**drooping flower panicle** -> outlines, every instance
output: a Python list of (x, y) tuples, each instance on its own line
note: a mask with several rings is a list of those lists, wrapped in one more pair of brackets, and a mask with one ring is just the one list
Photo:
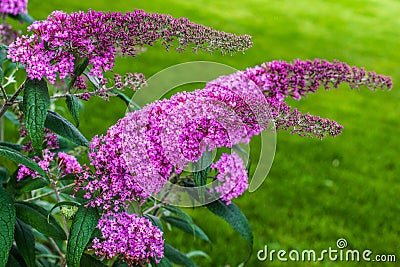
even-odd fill
[(267, 97), (273, 97), (282, 100), (287, 97), (291, 97), (297, 100), (309, 93), (314, 93), (321, 85), (327, 89), (336, 88), (342, 83), (347, 83), (352, 89), (367, 86), (370, 90), (374, 90), (380, 87), (383, 89), (392, 87), (392, 82), (390, 77), (378, 75), (374, 72), (367, 72), (362, 68), (358, 68), (339, 61), (330, 62), (325, 60), (315, 59), (314, 61), (308, 60), (304, 61), (300, 60), (296, 60), (292, 63), (283, 61), (271, 61), (255, 67), (247, 69), (244, 74), (252, 80), (263, 90)]
[(121, 51), (123, 55), (134, 56), (137, 48), (146, 45), (151, 45), (160, 38), (167, 49), (177, 40), (178, 44), (177, 50), (181, 51), (193, 43), (193, 51), (202, 50), (210, 52), (220, 49), (223, 54), (239, 51), (243, 52), (251, 46), (250, 36), (246, 35), (238, 36), (233, 34), (217, 31), (208, 27), (193, 23), (184, 18), (176, 19), (168, 15), (147, 13), (141, 10), (137, 10), (128, 13), (110, 12), (106, 13), (90, 10), (86, 12), (74, 12), (69, 14), (59, 11), (54, 11), (46, 20), (34, 22), (28, 29), (32, 34), (23, 36), (10, 45), (8, 56), (12, 61), (23, 63), (30, 79), (39, 79), (46, 77), (50, 83), (54, 83), (58, 74), (61, 79), (73, 74), (75, 60), (86, 57), (92, 67), (90, 74), (103, 78), (103, 73), (113, 68), (117, 51)]

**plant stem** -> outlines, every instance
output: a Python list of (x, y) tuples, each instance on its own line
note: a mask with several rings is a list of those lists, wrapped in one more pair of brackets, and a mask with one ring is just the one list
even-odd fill
[[(40, 199), (41, 198), (51, 195), (55, 192), (52, 191), (47, 193), (34, 197), (23, 200), (25, 202), (29, 202)], [(67, 185), (58, 189), (58, 192), (65, 191), (63, 190), (71, 188), (76, 184), (71, 184)]]
[(57, 252), (61, 257), (62, 258), (64, 258), (64, 255), (56, 243), (53, 238), (49, 237), (49, 239), (51, 243)]
[[(61, 201), (58, 191), (55, 181), (52, 181), (51, 184), (53, 188), (56, 198), (58, 203), (62, 202)], [(67, 239), (69, 235), (68, 226), (64, 215), (61, 212), (61, 215), (64, 226), (67, 237)], [(60, 208), (60, 212), (62, 210), (61, 206)]]
[(154, 210), (158, 209), (162, 207), (164, 203), (159, 203), (149, 208), (142, 213), (144, 214), (148, 214)]
[[(4, 118), (2, 117), (0, 117), (0, 141), (4, 141), (5, 140), (4, 137)], [(0, 107), (2, 106), (0, 103)]]
[(19, 102), (21, 101), (15, 101), (18, 96), (24, 88), (25, 86), (25, 81), (24, 83), (20, 85), (20, 86), (17, 90), (12, 96), (11, 98), (7, 100), (1, 108), (0, 113), (0, 119), (3, 116), (10, 106), (11, 106), (15, 103)]

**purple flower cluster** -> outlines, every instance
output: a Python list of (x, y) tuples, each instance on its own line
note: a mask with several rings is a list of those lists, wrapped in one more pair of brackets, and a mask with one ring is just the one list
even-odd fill
[(211, 52), (220, 49), (223, 54), (238, 51), (243, 52), (251, 46), (251, 37), (247, 35), (237, 36), (233, 34), (222, 32), (191, 22), (184, 18), (176, 19), (168, 15), (156, 14), (149, 14), (141, 10), (136, 10), (130, 13), (109, 12), (107, 13), (90, 10), (86, 13), (82, 12), (76, 12), (69, 14), (59, 11), (54, 11), (46, 20), (34, 22), (28, 29), (32, 34), (23, 36), (10, 45), (8, 56), (12, 61), (23, 63), (30, 79), (39, 79), (46, 77), (50, 83), (54, 83), (58, 73), (60, 80), (73, 74), (75, 61), (87, 57), (92, 68), (89, 74), (103, 78), (103, 73), (113, 68), (117, 49), (124, 55), (134, 56), (137, 48), (146, 45), (151, 45), (158, 40), (161, 39), (164, 46), (168, 49), (177, 39), (178, 43), (177, 51), (181, 51), (193, 43), (193, 51), (202, 50)]
[(321, 85), (327, 89), (336, 88), (342, 83), (348, 83), (352, 89), (366, 85), (371, 90), (376, 90), (379, 86), (383, 89), (392, 87), (392, 82), (390, 77), (378, 75), (374, 72), (367, 72), (362, 68), (352, 67), (342, 62), (334, 61), (333, 63), (325, 60), (315, 59), (314, 61), (308, 60), (304, 61), (296, 60), (292, 63), (281, 61), (272, 61), (246, 70), (245, 75), (255, 82), (264, 92), (267, 97), (282, 100), (289, 96), (298, 100), (307, 94), (315, 92)]
[[(284, 98), (291, 97), (298, 100), (298, 99), (316, 91), (321, 85), (327, 89), (332, 87), (336, 88), (342, 83), (348, 83), (351, 88), (359, 88), (363, 85), (374, 91), (378, 88), (386, 89), (391, 89), (392, 85), (392, 81), (390, 77), (379, 75), (373, 72), (367, 72), (362, 68), (351, 67), (345, 63), (334, 61), (333, 63), (323, 60), (316, 59), (313, 61), (308, 60), (306, 61), (297, 60), (292, 63), (280, 61), (274, 61), (250, 68), (245, 71), (239, 71), (231, 75), (219, 78), (207, 84), (206, 88), (217, 87), (226, 87), (229, 83), (237, 91), (243, 87), (250, 88), (254, 91), (257, 86), (265, 96), (268, 108), (269, 116), (275, 123), (277, 130), (288, 130), (303, 136), (313, 136), (322, 138), (328, 135), (335, 136), (342, 132), (343, 127), (334, 121), (309, 114), (304, 114), (296, 109), (292, 109), (284, 102)], [(234, 82), (235, 78), (240, 80), (240, 82)]]
[[(44, 128), (43, 147), (50, 150), (59, 148), (59, 144), (57, 135), (56, 135), (50, 130), (46, 128)], [(27, 143), (22, 146), (22, 150), (26, 152), (33, 152), (34, 150), (31, 141), (28, 141)], [(19, 130), (21, 139), (29, 135), (26, 128), (22, 126)]]
[[(93, 199), (89, 205), (100, 206), (104, 209), (112, 209), (116, 211), (125, 206), (131, 201), (139, 201), (159, 192), (173, 173), (180, 173), (188, 163), (197, 161), (206, 150), (210, 151), (220, 147), (231, 147), (235, 144), (249, 142), (252, 135), (260, 133), (268, 122), (266, 101), (261, 91), (256, 86), (251, 89), (245, 86), (232, 88), (228, 83), (226, 87), (212, 87), (190, 93), (186, 92), (179, 93), (173, 96), (168, 100), (157, 101), (146, 106), (141, 110), (128, 114), (109, 129), (106, 135), (93, 138), (91, 142), (91, 152), (89, 156), (91, 164), (94, 168), (93, 179), (87, 179), (83, 177), (78, 182), (78, 186), (83, 188), (87, 192), (85, 197)], [(241, 78), (233, 77), (236, 81)]]
[(58, 155), (58, 172), (62, 175), (60, 176), (65, 176), (69, 174), (77, 174), (82, 172), (82, 167), (74, 156), (67, 154), (63, 152), (59, 152)]
[[(43, 170), (47, 172), (49, 171), (50, 164), (54, 161), (54, 156), (56, 155), (49, 150), (45, 148), (42, 152), (42, 159), (37, 156), (34, 157), (34, 159)], [(33, 178), (40, 176), (40, 174), (33, 170), (23, 165), (19, 164), (20, 169), (18, 171), (17, 177), (17, 181), (19, 181), (26, 177), (30, 176)]]
[(232, 199), (236, 198), (242, 194), (248, 187), (248, 174), (245, 168), (245, 166), (241, 158), (234, 152), (231, 154), (222, 154), (219, 160), (215, 163), (211, 165), (211, 169), (217, 169), (218, 171), (217, 179), (219, 183), (214, 190), (221, 194), (221, 199), (229, 205)]
[(26, 14), (27, 12), (27, 8), (28, 0), (0, 0), (0, 12), (3, 13), (7, 13), (15, 15), (22, 14)]
[(155, 226), (146, 218), (124, 212), (120, 213), (111, 213), (103, 214), (102, 218), (99, 221), (97, 226), (102, 232), (102, 239), (94, 238), (92, 248), (97, 256), (103, 256), (107, 258), (111, 258), (117, 256), (124, 261), (130, 266), (143, 266), (149, 262), (152, 257), (157, 263), (159, 263), (164, 254), (164, 241), (162, 237), (163, 234), (161, 230)]
[[(74, 156), (67, 154), (63, 152), (56, 153), (58, 154), (52, 152), (48, 149), (44, 149), (42, 152), (42, 158), (35, 156), (34, 159), (38, 164), (45, 172), (50, 174), (50, 170), (53, 166), (57, 166), (58, 168), (57, 178), (61, 178), (69, 174), (80, 174), (82, 171), (82, 167)], [(20, 169), (18, 171), (17, 178), (17, 182), (29, 176), (33, 178), (40, 176), (40, 174), (33, 170), (23, 165), (19, 164)]]

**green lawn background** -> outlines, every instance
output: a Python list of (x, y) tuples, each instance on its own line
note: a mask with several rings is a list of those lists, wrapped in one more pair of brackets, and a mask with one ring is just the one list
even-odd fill
[[(301, 138), (283, 132), (278, 134), (275, 160), (267, 179), (259, 190), (253, 193), (247, 193), (236, 202), (248, 217), (254, 231), (255, 243), (249, 266), (344, 266), (341, 262), (301, 263), (258, 262), (255, 253), (266, 245), (275, 249), (311, 249), (320, 250), (336, 247), (336, 239), (345, 237), (351, 249), (371, 249), (374, 253), (395, 254), (400, 262), (400, 206), (399, 202), (400, 94), (397, 84), (400, 80), (399, 61), (400, 36), (399, 1), (391, 0), (360, 1), (354, 0), (319, 1), (315, 0), (297, 1), (226, 0), (220, 1), (205, 0), (197, 1), (170, 0), (166, 1), (58, 1), (29, 0), (30, 13), (37, 19), (43, 19), (53, 10), (75, 11), (91, 9), (109, 11), (128, 11), (137, 8), (152, 12), (168, 13), (176, 17), (186, 17), (193, 21), (221, 30), (252, 35), (254, 46), (243, 55), (227, 56), (185, 53), (165, 52), (160, 45), (156, 45), (135, 59), (128, 58), (118, 59), (116, 71), (122, 73), (129, 71), (142, 72), (148, 77), (171, 65), (194, 60), (210, 60), (227, 64), (238, 69), (242, 69), (275, 59), (285, 60), (323, 58), (330, 60), (336, 59), (392, 76), (395, 84), (392, 92), (368, 92), (366, 88), (359, 92), (352, 91), (345, 86), (329, 92), (321, 91), (299, 102), (293, 101), (289, 102), (303, 111), (335, 119), (345, 126), (344, 133), (340, 137), (322, 140)], [(191, 211), (198, 225), (202, 226), (213, 241), (213, 246), (174, 231), (166, 234), (167, 241), (186, 252), (196, 249), (204, 249), (213, 260), (198, 260), (199, 266), (237, 266), (248, 252), (247, 244), (222, 221), (203, 209)], [(89, 139), (95, 134), (103, 133), (125, 113), (125, 107), (118, 99), (107, 102), (93, 99), (85, 108), (82, 118), (81, 129)], [(384, 266), (397, 266), (388, 263)]]

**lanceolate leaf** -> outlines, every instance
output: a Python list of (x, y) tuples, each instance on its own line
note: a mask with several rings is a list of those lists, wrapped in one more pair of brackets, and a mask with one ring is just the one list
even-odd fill
[(16, 208), (17, 217), (27, 224), (31, 226), (36, 229), (43, 234), (50, 237), (61, 240), (65, 240), (66, 236), (64, 231), (59, 224), (56, 219), (52, 216), (49, 217), (49, 222), (47, 218), (48, 211), (41, 207), (35, 204), (26, 202), (19, 202), (15, 203)]
[(2, 166), (0, 166), (0, 187), (2, 183), (7, 183), (9, 181), (10, 175), (9, 171), (5, 168)]
[(176, 264), (188, 267), (196, 267), (197, 265), (189, 258), (184, 254), (175, 248), (168, 244), (165, 244), (164, 250), (164, 254), (166, 258), (167, 257), (169, 261), (176, 263)]
[(5, 119), (6, 118), (15, 125), (19, 127), (20, 127), (21, 124), (20, 123), (17, 118), (17, 116), (13, 113), (11, 111), (7, 110), (5, 113), (4, 117), (5, 115)]
[(28, 267), (34, 267), (36, 266), (35, 261), (35, 241), (33, 233), (30, 227), (20, 220), (18, 218), (17, 221), (15, 229), (15, 240), (19, 250)]
[(88, 254), (84, 253), (81, 258), (80, 263), (80, 267), (107, 267), (107, 265), (106, 265), (99, 260), (92, 256)]
[(45, 127), (51, 130), (57, 134), (69, 140), (78, 145), (86, 146), (89, 147), (89, 144), (90, 145), (88, 141), (78, 129), (70, 122), (59, 114), (55, 112), (51, 111), (48, 111), (45, 123)]
[(6, 266), (9, 253), (12, 246), (14, 234), (14, 230), (16, 221), (16, 213), (13, 201), (4, 188), (0, 184), (0, 267)]
[(229, 205), (220, 200), (218, 200), (213, 202), (206, 205), (206, 206), (210, 211), (219, 216), (229, 223), (236, 231), (246, 239), (252, 248), (253, 246), (253, 236), (251, 228), (249, 222), (245, 216), (236, 205), (232, 203)]
[(88, 65), (89, 61), (89, 59), (85, 57), (83, 58), (76, 58), (74, 62), (74, 77), (77, 77), (84, 73), (84, 72)]
[(7, 53), (7, 52), (6, 48), (2, 45), (1, 44), (0, 51), (0, 83), (2, 83), (3, 77), (3, 64), (6, 59)]
[(163, 208), (174, 214), (187, 222), (191, 225), (194, 225), (194, 223), (191, 217), (181, 209), (175, 206), (167, 205), (165, 206), (163, 206)]
[(17, 248), (14, 246), (12, 246), (9, 256), (9, 258), (6, 266), (9, 267), (26, 267), (24, 260), (21, 255)]
[(30, 16), (31, 15), (25, 14), (17, 14), (19, 15), (8, 14), (11, 18), (15, 19), (21, 22), (25, 22), (26, 23), (31, 24), (36, 20)]
[(0, 157), (4, 157), (10, 160), (23, 165), (37, 172), (46, 178), (46, 174), (42, 168), (35, 162), (21, 153), (9, 147), (0, 145)]
[(201, 238), (208, 242), (210, 242), (209, 238), (208, 237), (197, 225), (191, 224), (190, 224), (186, 221), (180, 218), (172, 216), (162, 216), (161, 218), (166, 222), (176, 227), (185, 232), (190, 234)]
[(66, 258), (68, 266), (71, 267), (79, 266), (81, 259), (83, 253), (87, 245), (90, 240), (92, 234), (98, 223), (99, 217), (97, 209), (89, 207), (80, 206), (72, 224), (69, 239), (68, 241)]
[(0, 146), (3, 146), (8, 147), (17, 151), (21, 151), (22, 149), (22, 145), (17, 144), (8, 142), (0, 141)]
[(33, 190), (39, 189), (44, 187), (48, 185), (49, 183), (49, 181), (43, 178), (39, 177), (34, 178), (30, 177), (27, 177), (18, 182), (12, 184), (15, 186), (16, 192), (20, 194), (28, 192), (30, 192)]
[(66, 103), (69, 111), (72, 116), (77, 127), (79, 127), (79, 102), (76, 96), (74, 95), (69, 95), (69, 93), (66, 97)]
[(47, 114), (48, 109), (50, 104), (50, 97), (49, 95), (46, 81), (43, 79), (39, 80), (35, 79), (26, 79), (25, 84), (23, 101), (24, 111), (24, 117), (26, 125), (27, 130), (32, 142), (32, 145), (35, 150), (41, 150), (43, 141), (44, 126)]

